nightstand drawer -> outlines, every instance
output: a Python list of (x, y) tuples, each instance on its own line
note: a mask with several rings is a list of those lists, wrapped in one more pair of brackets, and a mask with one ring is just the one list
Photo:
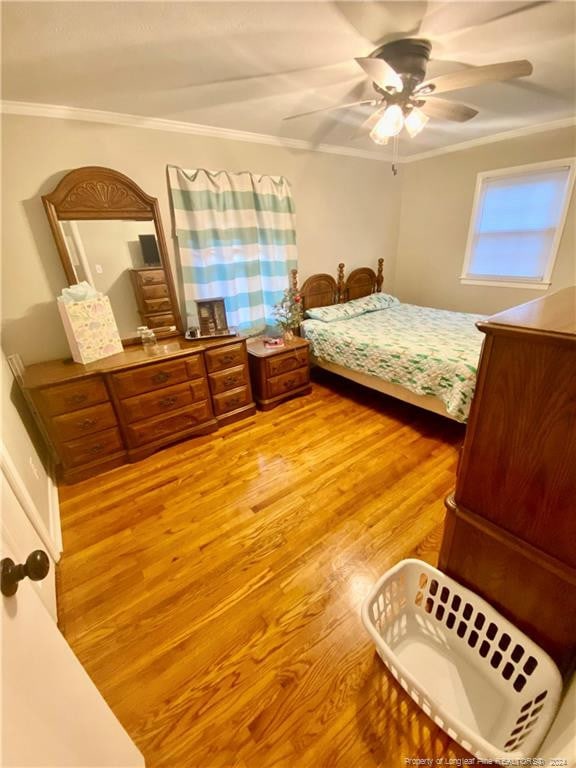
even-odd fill
[(309, 383), (309, 368), (305, 367), (272, 378), (268, 380), (269, 396), (272, 397), (279, 396), (305, 386)]
[(87, 435), (99, 432), (117, 425), (116, 415), (110, 403), (104, 403), (92, 407), (79, 410), (69, 414), (58, 416), (53, 419), (53, 425), (60, 440), (67, 441)]
[(123, 450), (123, 444), (119, 431), (115, 428), (87, 437), (72, 441), (67, 442), (63, 444), (63, 454), (65, 461), (68, 466), (77, 466), (95, 461), (101, 458), (109, 458), (111, 454), (118, 452)]
[(174, 436), (181, 432), (185, 432), (196, 427), (209, 420), (212, 416), (209, 404), (206, 400), (191, 407), (168, 416), (144, 421), (127, 427), (127, 433), (131, 446), (137, 447), (169, 436)]
[(167, 362), (135, 368), (123, 373), (115, 374), (112, 377), (117, 394), (121, 399), (187, 381), (188, 376), (186, 361), (182, 360)]
[(213, 394), (217, 394), (246, 385), (248, 382), (248, 374), (246, 365), (241, 365), (216, 373), (209, 374), (210, 386)]
[(298, 349), (271, 357), (266, 360), (266, 372), (269, 377), (278, 376), (289, 371), (308, 365), (308, 349)]
[(224, 369), (240, 365), (245, 362), (245, 356), (244, 345), (240, 343), (225, 346), (221, 348), (213, 349), (206, 349), (205, 354), (207, 369), (209, 373), (220, 371)]
[(127, 422), (140, 421), (155, 416), (189, 406), (196, 402), (206, 400), (208, 396), (207, 386), (203, 379), (172, 387), (168, 387), (158, 391), (126, 399), (122, 403), (123, 414)]
[(109, 400), (108, 393), (103, 378), (91, 378), (68, 384), (47, 388), (40, 391), (40, 395), (47, 412), (52, 416), (70, 412)]
[(224, 414), (235, 410), (251, 403), (251, 395), (249, 386), (246, 386), (213, 396), (214, 411), (216, 416), (220, 416)]

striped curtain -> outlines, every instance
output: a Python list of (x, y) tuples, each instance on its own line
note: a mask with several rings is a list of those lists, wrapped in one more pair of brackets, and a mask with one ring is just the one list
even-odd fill
[(248, 172), (234, 173), (201, 169), (189, 170), (169, 165), (168, 172), (175, 230), (181, 262), (187, 312), (190, 317), (196, 317), (195, 299), (224, 298), (229, 326), (251, 334), (275, 323), (271, 308), (281, 299), (289, 283), (288, 276), (297, 263), (293, 202), (288, 181), (284, 177), (257, 176)]

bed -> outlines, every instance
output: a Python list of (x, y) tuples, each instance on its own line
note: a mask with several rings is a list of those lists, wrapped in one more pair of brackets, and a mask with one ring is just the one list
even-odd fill
[(312, 361), (314, 365), (404, 401), (460, 422), (467, 420), (476, 380), (476, 373), (483, 337), (475, 325), (484, 316), (423, 307), (402, 303), (396, 298), (382, 292), (383, 278), (383, 260), (379, 259), (377, 272), (369, 268), (354, 269), (345, 279), (343, 263), (339, 265), (336, 279), (325, 273), (310, 276), (299, 289), (297, 271), (292, 272), (292, 287), (300, 292), (305, 313), (300, 333), (310, 342)]

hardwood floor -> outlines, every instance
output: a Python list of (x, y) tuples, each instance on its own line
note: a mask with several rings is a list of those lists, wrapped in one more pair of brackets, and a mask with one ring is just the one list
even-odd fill
[(406, 555), (436, 563), (444, 517), (443, 499), (454, 485), (458, 447), (464, 436), (460, 425), (320, 373), (310, 396), (285, 402), (275, 409), (165, 450), (139, 463), (61, 489), (64, 554), (58, 573), (60, 624), (72, 648), (146, 758), (147, 768), (319, 768), (404, 766), (406, 758), (462, 757), (466, 754), (420, 712), (381, 664), (359, 618), (360, 605), (377, 577)]

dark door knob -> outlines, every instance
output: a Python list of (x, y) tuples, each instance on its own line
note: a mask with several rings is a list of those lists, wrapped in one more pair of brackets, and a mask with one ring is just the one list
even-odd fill
[(27, 577), (34, 581), (39, 581), (45, 578), (49, 571), (50, 564), (48, 556), (43, 550), (35, 550), (27, 558), (25, 564), (20, 564), (16, 565), (11, 558), (5, 558), (0, 561), (0, 590), (4, 596), (11, 596), (15, 594), (18, 588), (18, 582)]

